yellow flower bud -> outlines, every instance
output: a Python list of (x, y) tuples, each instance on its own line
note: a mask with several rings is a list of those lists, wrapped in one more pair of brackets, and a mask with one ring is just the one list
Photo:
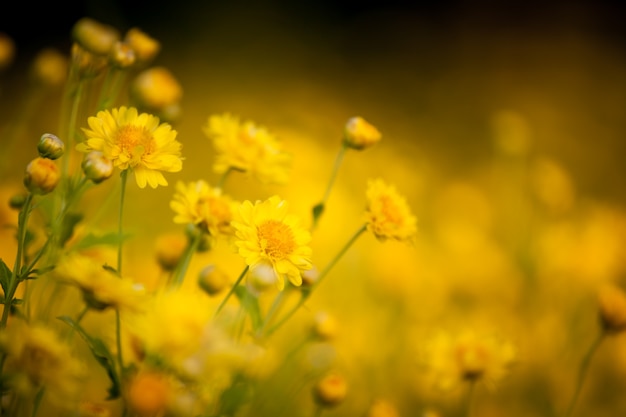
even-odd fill
[(156, 260), (163, 270), (170, 271), (174, 270), (178, 264), (184, 252), (188, 242), (187, 237), (183, 234), (167, 234), (159, 237), (156, 241)]
[(126, 33), (124, 41), (129, 44), (136, 54), (137, 60), (143, 63), (149, 62), (153, 60), (159, 52), (161, 47), (159, 42), (138, 28), (132, 28)]
[(120, 33), (113, 27), (99, 22), (91, 18), (85, 17), (76, 22), (72, 29), (72, 38), (86, 50), (94, 54), (103, 56), (108, 55), (115, 43), (120, 40)]
[(53, 134), (45, 133), (41, 137), (37, 147), (38, 151), (40, 157), (55, 160), (59, 158), (64, 154), (64, 150), (65, 146), (63, 141)]
[(113, 46), (109, 55), (109, 59), (112, 65), (120, 69), (130, 68), (136, 61), (136, 56), (134, 50), (127, 43), (121, 42), (116, 42)]
[(85, 49), (77, 43), (73, 43), (71, 51), (71, 56), (72, 64), (82, 79), (95, 77), (103, 71), (107, 67), (108, 61), (107, 56), (103, 56), (97, 55)]
[(366, 121), (361, 117), (352, 117), (347, 122), (344, 129), (344, 142), (346, 146), (357, 150), (361, 150), (373, 146), (381, 140), (382, 136), (378, 129)]
[(162, 415), (166, 410), (169, 400), (171, 389), (170, 383), (164, 375), (157, 372), (149, 371), (141, 371), (130, 380), (127, 397), (128, 407), (139, 416), (149, 416)]
[(36, 57), (31, 68), (31, 77), (37, 84), (49, 87), (61, 86), (67, 80), (68, 66), (68, 58), (56, 50), (51, 48), (46, 48), (39, 52)]
[(15, 44), (12, 38), (4, 33), (0, 33), (0, 71), (10, 66), (13, 62), (15, 55)]
[(314, 336), (322, 340), (330, 340), (336, 337), (338, 330), (338, 323), (336, 319), (327, 312), (318, 312), (314, 318), (313, 329), (312, 329)]
[(198, 283), (201, 289), (211, 296), (218, 294), (230, 284), (230, 278), (225, 272), (214, 265), (208, 265), (200, 271), (198, 278)]
[(327, 407), (332, 407), (341, 403), (345, 398), (347, 394), (347, 382), (343, 376), (335, 372), (331, 372), (325, 376), (314, 385), (313, 392), (314, 399), (320, 406)]
[(302, 279), (302, 287), (310, 287), (314, 285), (317, 281), (319, 276), (319, 272), (316, 267), (311, 268), (311, 269), (303, 271), (301, 275)]
[(60, 171), (56, 164), (50, 159), (38, 157), (33, 160), (27, 165), (24, 180), (24, 184), (29, 191), (34, 194), (47, 194), (53, 191), (59, 182), (60, 178)]
[(182, 87), (169, 70), (163, 67), (155, 67), (141, 72), (132, 83), (131, 92), (133, 99), (137, 101), (139, 107), (153, 110), (160, 111), (178, 103), (182, 97)]
[(626, 330), (626, 296), (623, 290), (614, 285), (606, 285), (599, 290), (598, 295), (600, 320), (603, 327), (607, 332), (616, 333)]
[(81, 164), (82, 170), (86, 177), (96, 184), (97, 184), (111, 177), (114, 170), (114, 165), (112, 161), (107, 158), (100, 151), (93, 151), (86, 154)]
[(274, 269), (270, 264), (261, 263), (251, 267), (248, 273), (248, 285), (252, 292), (258, 295), (270, 289), (276, 288), (278, 278)]
[(374, 400), (367, 413), (367, 417), (399, 417), (399, 414), (396, 408), (389, 402), (385, 400), (381, 399), (376, 399), (378, 400)]

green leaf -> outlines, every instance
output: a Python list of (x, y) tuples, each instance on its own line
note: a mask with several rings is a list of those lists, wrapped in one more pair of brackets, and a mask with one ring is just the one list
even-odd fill
[(235, 290), (235, 294), (239, 299), (242, 306), (247, 312), (250, 317), (254, 332), (258, 331), (261, 327), (263, 323), (261, 312), (258, 300), (248, 289), (245, 285), (239, 285)]
[(109, 395), (107, 400), (115, 399), (120, 397), (120, 379), (115, 366), (115, 362), (112, 355), (106, 345), (101, 339), (89, 336), (80, 325), (71, 318), (67, 316), (61, 316), (57, 318), (64, 322), (74, 329), (83, 339), (87, 344), (94, 357), (98, 362), (106, 371), (111, 382), (111, 385), (108, 390)]
[(59, 236), (59, 243), (62, 248), (68, 240), (73, 236), (76, 225), (85, 217), (80, 213), (67, 213), (64, 217)]
[(89, 248), (94, 246), (103, 245), (117, 246), (131, 235), (127, 234), (121, 236), (116, 232), (110, 233), (98, 236), (99, 235), (90, 234), (84, 237), (76, 246), (77, 249), (84, 249)]
[(10, 269), (2, 259), (0, 257), (0, 284), (2, 288), (4, 294), (6, 294), (9, 283), (12, 273)]
[(325, 208), (325, 204), (323, 203), (319, 203), (313, 207), (312, 212), (313, 216), (313, 220), (316, 221), (320, 218), (323, 213)]

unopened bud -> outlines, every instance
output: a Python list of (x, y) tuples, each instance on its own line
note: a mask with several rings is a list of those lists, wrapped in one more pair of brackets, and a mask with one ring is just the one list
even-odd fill
[(111, 177), (114, 170), (114, 166), (112, 161), (104, 156), (100, 151), (91, 151), (84, 156), (81, 166), (86, 178), (90, 179), (93, 183), (97, 184)]
[(166, 271), (171, 271), (175, 269), (179, 262), (183, 254), (188, 243), (188, 240), (186, 236), (182, 234), (167, 234), (159, 237), (156, 241), (156, 258), (159, 265)]
[(24, 184), (29, 191), (34, 194), (47, 194), (53, 191), (59, 182), (60, 178), (60, 171), (56, 164), (50, 159), (38, 157), (33, 160), (27, 165), (24, 180)]
[(112, 65), (120, 69), (130, 68), (136, 61), (136, 56), (134, 51), (127, 43), (121, 42), (116, 42), (113, 46), (110, 53), (109, 58)]
[(229, 276), (222, 270), (213, 265), (208, 265), (201, 270), (198, 277), (198, 283), (201, 289), (211, 296), (215, 295), (219, 293), (229, 286), (230, 282)]
[(87, 50), (77, 43), (73, 43), (71, 50), (71, 58), (73, 67), (76, 69), (77, 73), (81, 79), (85, 79), (92, 78), (100, 74), (107, 67), (108, 61), (108, 57), (95, 54)]
[(333, 372), (325, 376), (313, 386), (313, 395), (314, 399), (320, 406), (327, 407), (332, 407), (337, 405), (343, 401), (347, 394), (347, 383), (344, 377), (337, 373)]
[(169, 70), (163, 67), (156, 67), (145, 70), (138, 75), (131, 86), (131, 93), (133, 98), (137, 103), (139, 107), (160, 111), (180, 102), (183, 93), (181, 85)]
[(315, 337), (324, 341), (330, 340), (336, 337), (338, 330), (338, 322), (333, 316), (326, 312), (321, 311), (315, 315), (314, 320), (312, 331)]
[(357, 150), (361, 150), (373, 146), (381, 140), (382, 136), (378, 129), (366, 121), (361, 117), (352, 117), (347, 122), (344, 129), (344, 142), (346, 146)]
[(152, 61), (160, 51), (160, 43), (138, 28), (131, 28), (126, 34), (124, 40), (134, 51), (139, 62), (144, 63)]
[(603, 327), (607, 332), (616, 333), (626, 330), (626, 295), (621, 289), (613, 285), (607, 285), (602, 287), (598, 293), (599, 311), (600, 320)]
[(90, 52), (97, 55), (108, 55), (115, 43), (120, 40), (120, 33), (113, 27), (99, 22), (91, 18), (85, 17), (77, 21), (73, 27), (72, 32), (73, 39), (85, 49)]
[(55, 160), (61, 157), (64, 153), (65, 146), (63, 141), (53, 134), (45, 133), (41, 137), (37, 147), (39, 155), (44, 158)]

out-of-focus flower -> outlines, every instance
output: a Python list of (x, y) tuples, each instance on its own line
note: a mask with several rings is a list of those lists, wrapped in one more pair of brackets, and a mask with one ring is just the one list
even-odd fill
[(112, 414), (110, 408), (106, 407), (105, 405), (92, 402), (85, 401), (80, 404), (78, 408), (78, 417), (111, 417)]
[(176, 186), (176, 192), (170, 204), (170, 208), (175, 212), (174, 222), (180, 224), (194, 224), (203, 231), (208, 233), (212, 236), (216, 237), (220, 235), (227, 236), (232, 235), (232, 230), (231, 223), (236, 203), (228, 196), (222, 194), (221, 188), (212, 188), (204, 179), (186, 184), (179, 181)]
[(130, 28), (125, 35), (124, 40), (135, 52), (138, 61), (143, 64), (148, 63), (153, 60), (160, 51), (161, 47), (160, 43), (142, 30), (138, 28)]
[(63, 142), (55, 135), (48, 133), (44, 133), (41, 137), (37, 147), (38, 151), (40, 157), (55, 160), (61, 157), (64, 153), (65, 146)]
[(247, 278), (247, 284), (252, 293), (258, 295), (272, 288), (276, 288), (278, 277), (272, 266), (269, 264), (262, 263), (250, 268)]
[(500, 380), (506, 375), (516, 358), (516, 349), (512, 343), (490, 334), (480, 334), (468, 330), (453, 336), (442, 333), (430, 340), (425, 353), (425, 364), (431, 375), (436, 388), (444, 390), (450, 390), (467, 381), (481, 381), (493, 389)]
[(230, 284), (230, 277), (220, 268), (215, 265), (208, 265), (201, 270), (198, 277), (198, 283), (201, 289), (211, 296), (213, 296), (224, 290)]
[(332, 407), (342, 403), (347, 394), (348, 386), (346, 379), (342, 375), (337, 372), (330, 372), (319, 380), (313, 387), (313, 396), (316, 403), (323, 407)]
[(120, 42), (116, 42), (113, 46), (109, 54), (109, 59), (112, 65), (120, 69), (125, 69), (130, 67), (134, 64), (136, 60), (135, 52), (128, 43)]
[(240, 122), (239, 118), (227, 113), (220, 115), (214, 115), (210, 116), (207, 123), (203, 128), (204, 133), (212, 140), (217, 153), (213, 168), (216, 173), (223, 174), (230, 170), (234, 170), (250, 174), (263, 182), (281, 184), (286, 183), (289, 178), (289, 166), (291, 162), (291, 156), (283, 150), (280, 143), (265, 127), (259, 126), (251, 121)]
[(29, 191), (35, 194), (47, 194), (53, 191), (56, 187), (60, 180), (60, 171), (54, 161), (46, 158), (38, 157), (34, 159), (27, 165), (24, 178), (24, 184)]
[(546, 157), (536, 158), (531, 167), (531, 183), (532, 189), (538, 201), (552, 213), (559, 214), (563, 213), (572, 208), (575, 202), (575, 193), (574, 186), (569, 174), (560, 164)]
[(183, 254), (188, 243), (188, 238), (183, 234), (165, 234), (158, 237), (155, 243), (155, 251), (156, 259), (160, 267), (167, 271), (171, 271), (175, 269), (179, 262)]
[(273, 196), (264, 201), (258, 201), (254, 204), (247, 200), (240, 207), (232, 224), (236, 230), (236, 245), (239, 253), (250, 267), (254, 267), (260, 264), (268, 264), (272, 266), (277, 276), (277, 286), (281, 291), (284, 287), (285, 276), (293, 285), (298, 286), (302, 283), (301, 273), (311, 268), (312, 264), (310, 260), (311, 249), (308, 245), (311, 239), (310, 232), (301, 225), (301, 221), (297, 216), (288, 213), (288, 203), (277, 196)]
[(515, 156), (524, 156), (529, 152), (532, 144), (530, 125), (524, 116), (518, 112), (511, 110), (501, 110), (493, 114), (491, 122), (493, 131), (495, 147), (499, 151), (506, 155)]
[(72, 36), (75, 41), (86, 50), (97, 55), (108, 55), (115, 43), (120, 40), (121, 36), (118, 30), (110, 25), (104, 24), (91, 18), (85, 17), (78, 20), (74, 25), (72, 29)]
[(71, 63), (72, 69), (78, 75), (79, 79), (85, 79), (92, 78), (102, 73), (107, 66), (109, 61), (107, 55), (104, 56), (95, 54), (87, 50), (77, 43), (73, 43), (71, 50)]
[[(181, 367), (183, 363), (200, 348), (206, 328), (210, 320), (210, 310), (206, 303), (206, 295), (198, 292), (179, 289), (175, 291), (167, 291), (156, 293), (143, 304), (145, 314), (129, 317), (128, 323), (132, 339), (136, 357), (140, 359), (149, 358), (160, 361), (173, 367)], [(162, 329), (169, 329), (165, 333)]]
[(349, 119), (346, 124), (344, 130), (344, 143), (349, 147), (358, 150), (362, 150), (371, 147), (377, 143), (382, 139), (382, 136), (378, 129), (361, 117), (356, 116)]
[(377, 239), (381, 241), (391, 239), (403, 242), (411, 243), (414, 239), (417, 232), (417, 220), (412, 214), (406, 202), (405, 198), (399, 195), (394, 187), (386, 184), (382, 179), (369, 180), (366, 193), (367, 199), (367, 203), (365, 217), (368, 231), (374, 234)]
[(86, 375), (82, 363), (72, 356), (72, 352), (69, 346), (64, 344), (52, 329), (36, 324), (28, 324), (21, 320), (11, 320), (7, 328), (0, 332), (0, 349), (7, 355), (2, 374), (6, 376), (4, 383), (13, 387), (19, 395), (26, 396), (34, 394), (39, 388), (46, 387), (46, 397), (61, 405), (67, 402), (68, 407), (78, 393), (82, 379)]
[(68, 58), (55, 49), (49, 48), (45, 48), (37, 54), (31, 67), (31, 76), (33, 81), (39, 85), (50, 87), (55, 87), (60, 86), (66, 81), (68, 73)]
[(114, 170), (114, 165), (112, 160), (105, 157), (101, 151), (93, 151), (86, 153), (81, 164), (81, 167), (86, 178), (90, 179), (93, 183), (97, 184), (111, 177)]
[(75, 147), (82, 152), (100, 151), (107, 158), (113, 161), (114, 165), (122, 170), (131, 169), (135, 176), (137, 184), (140, 188), (145, 188), (147, 184), (154, 188), (160, 185), (164, 186), (168, 184), (161, 171), (170, 172), (177, 172), (182, 169), (181, 144), (176, 139), (177, 132), (167, 123), (161, 123), (158, 117), (145, 113), (139, 114), (136, 108), (123, 107), (98, 112), (97, 116), (88, 118), (89, 129), (82, 129), (86, 136), (86, 140)]
[(622, 289), (613, 284), (606, 284), (598, 290), (599, 313), (600, 321), (605, 331), (611, 333), (618, 333), (626, 330), (626, 295)]
[(0, 71), (10, 66), (13, 62), (15, 55), (16, 48), (15, 47), (15, 43), (11, 37), (4, 33), (0, 33)]
[(369, 408), (366, 417), (399, 417), (400, 415), (398, 412), (396, 407), (390, 402), (386, 400), (382, 399), (375, 399)]
[(138, 416), (145, 417), (164, 415), (171, 400), (173, 388), (171, 379), (167, 374), (152, 370), (140, 370), (129, 379), (126, 398), (129, 409)]
[(127, 311), (140, 311), (145, 293), (143, 288), (129, 280), (118, 277), (104, 268), (92, 258), (78, 253), (71, 253), (61, 258), (53, 273), (57, 280), (76, 286), (80, 290), (87, 305), (94, 310), (101, 310), (112, 308)]
[(139, 108), (145, 111), (157, 113), (159, 116), (168, 115), (168, 120), (171, 120), (176, 114), (176, 109), (179, 109), (179, 104), (182, 98), (183, 92), (182, 87), (171, 71), (164, 67), (154, 67), (141, 71), (133, 81), (130, 90), (131, 97)]

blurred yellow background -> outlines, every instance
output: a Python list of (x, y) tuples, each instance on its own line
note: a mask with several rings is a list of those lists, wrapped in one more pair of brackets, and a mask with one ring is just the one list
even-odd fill
[[(79, 2), (68, 6), (67, 17), (29, 21), (24, 10), (15, 21), (3, 13), (2, 21), (17, 41), (17, 62), (1, 75), (0, 111), (3, 130), (16, 119), (30, 59), (39, 49), (50, 45), (69, 52), (71, 25), (84, 14), (121, 29), (138, 26), (163, 44), (155, 65), (168, 67), (183, 86), (182, 118), (174, 124), (185, 158), (182, 172), (166, 175), (171, 187), (140, 190), (130, 181), (125, 208), (126, 227), (135, 236), (126, 247), (130, 273), (149, 282), (159, 271), (147, 249), (163, 233), (180, 231), (168, 206), (176, 181), (218, 180), (211, 168), (215, 151), (201, 130), (209, 115), (230, 112), (268, 127), (294, 156), (292, 178), (287, 186), (268, 186), (233, 174), (226, 189), (235, 199), (263, 199), (275, 192), (289, 201), (293, 210), (308, 221), (311, 207), (322, 198), (347, 119), (358, 114), (380, 129), (384, 139), (370, 150), (347, 152), (312, 246), (315, 265), (324, 266), (361, 224), (367, 179), (380, 177), (397, 186), (418, 219), (419, 233), (415, 248), (363, 236), (339, 264), (294, 323), (300, 323), (317, 310), (328, 310), (339, 319), (341, 334), (337, 343), (338, 358), (350, 376), (353, 396), (333, 414), (357, 416), (373, 396), (392, 398), (406, 416), (432, 408), (450, 411), (447, 397), (429, 391), (418, 363), (419, 351), (432, 332), (470, 327), (496, 329), (518, 345), (519, 363), (496, 392), (480, 391), (477, 402), (481, 416), (561, 415), (572, 393), (579, 361), (597, 333), (595, 292), (602, 283), (626, 284), (626, 190), (623, 186), (626, 127), (626, 29), (623, 24), (624, 8), (617, 1), (583, 2), (471, 2), (349, 1), (135, 2), (130, 8), (119, 2)], [(626, 340), (620, 335), (603, 346), (593, 368), (579, 415), (615, 417), (626, 413)], [(53, 92), (40, 102), (32, 120), (25, 121), (2, 174), (0, 186), (15, 189), (42, 133), (57, 129), (59, 93)], [(235, 276), (243, 264), (226, 247), (193, 259), (191, 275), (210, 262), (226, 261)], [(98, 226), (115, 228), (116, 213), (112, 204), (110, 221)]]

